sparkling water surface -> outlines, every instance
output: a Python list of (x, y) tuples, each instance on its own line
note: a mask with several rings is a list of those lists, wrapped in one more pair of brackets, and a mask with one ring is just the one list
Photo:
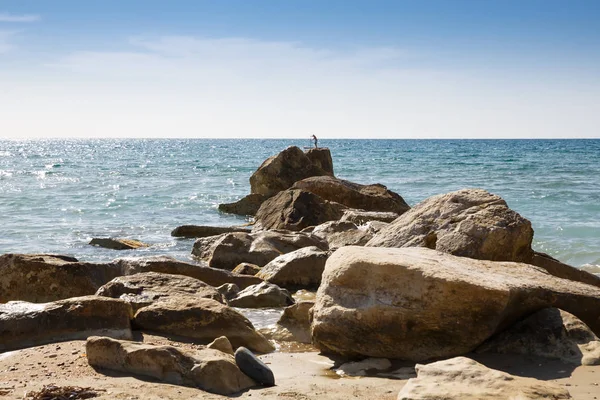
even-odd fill
[[(218, 203), (235, 201), (249, 193), (249, 177), (264, 159), (290, 145), (309, 146), (309, 140), (249, 140), (105, 139), (101, 140), (68, 140), (0, 141), (0, 252), (39, 253), (48, 252), (72, 255), (84, 261), (107, 261), (118, 257), (165, 254), (189, 261), (193, 239), (178, 239), (170, 236), (171, 230), (180, 225), (188, 224), (228, 226), (247, 222), (243, 217), (218, 213)], [(362, 183), (381, 183), (400, 194), (411, 206), (430, 196), (464, 188), (483, 188), (504, 198), (512, 208), (531, 221), (535, 231), (534, 248), (576, 266), (600, 264), (600, 140), (328, 140), (322, 137), (318, 144), (331, 148), (336, 177)], [(88, 245), (91, 237), (110, 237), (135, 238), (150, 244), (150, 248), (128, 251), (114, 251)]]

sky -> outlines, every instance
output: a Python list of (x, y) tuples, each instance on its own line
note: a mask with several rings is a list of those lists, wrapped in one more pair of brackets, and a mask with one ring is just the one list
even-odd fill
[(90, 1), (0, 0), (0, 138), (17, 139), (61, 137), (106, 138), (156, 137), (167, 138), (307, 138), (313, 134), (325, 138), (600, 138), (600, 1), (568, 0), (218, 0), (117, 0)]

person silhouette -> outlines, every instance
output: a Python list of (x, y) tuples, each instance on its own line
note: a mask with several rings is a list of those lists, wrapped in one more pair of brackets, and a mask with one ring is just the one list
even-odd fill
[(316, 148), (318, 148), (318, 144), (317, 146), (318, 141), (317, 137), (313, 134), (311, 137), (311, 138), (314, 142), (315, 149)]

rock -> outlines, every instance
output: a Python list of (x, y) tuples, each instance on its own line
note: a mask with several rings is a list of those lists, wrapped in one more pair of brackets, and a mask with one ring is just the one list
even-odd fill
[(84, 339), (93, 335), (101, 335), (119, 338), (131, 338), (130, 320), (132, 313), (131, 306), (126, 302), (119, 300), (94, 296), (85, 296), (41, 304), (18, 301), (12, 301), (5, 304), (0, 304), (0, 352), (16, 349), (63, 341)]
[(45, 254), (5, 254), (0, 256), (0, 304), (13, 300), (20, 300), (38, 303), (94, 294), (99, 287), (116, 277), (122, 275), (121, 267), (113, 264), (103, 264), (80, 262), (74, 257)]
[(219, 204), (218, 210), (225, 213), (229, 213), (238, 215), (249, 216), (254, 216), (264, 201), (268, 199), (271, 196), (266, 196), (258, 193), (254, 193), (248, 195), (234, 203), (229, 203)]
[(327, 241), (330, 251), (341, 247), (351, 245), (364, 246), (374, 235), (367, 229), (358, 228), (353, 222), (329, 221), (314, 228), (313, 232), (311, 233)]
[(208, 343), (221, 336), (226, 336), (234, 347), (245, 346), (257, 352), (266, 353), (273, 351), (273, 346), (261, 335), (256, 331), (248, 319), (233, 309), (214, 300), (206, 299), (172, 298), (166, 301), (158, 302), (138, 310), (134, 318), (135, 325), (140, 329), (179, 337), (195, 339), (201, 343)]
[(88, 243), (91, 245), (116, 250), (128, 250), (141, 248), (150, 246), (149, 245), (137, 240), (132, 239), (114, 238), (94, 238)]
[(227, 283), (233, 283), (242, 288), (262, 282), (262, 280), (258, 278), (245, 275), (232, 274), (231, 272), (220, 269), (212, 268), (208, 267), (205, 263), (201, 264), (193, 264), (180, 261), (171, 257), (161, 256), (154, 256), (152, 257), (128, 258), (122, 258), (112, 261), (123, 271), (122, 275), (130, 275), (145, 272), (155, 272), (188, 276), (202, 281), (212, 286), (217, 287)]
[(172, 346), (159, 346), (116, 340), (105, 337), (92, 337), (87, 340), (86, 347), (86, 353), (89, 364), (94, 367), (118, 371), (136, 375), (148, 376), (171, 384), (197, 387), (206, 391), (223, 395), (231, 395), (257, 385), (256, 383), (239, 369), (235, 362), (234, 357), (217, 350), (205, 349), (192, 352), (186, 352)]
[(291, 341), (291, 340), (307, 344), (311, 344), (310, 311), (314, 305), (314, 301), (300, 301), (293, 305), (285, 308), (282, 315), (276, 325), (283, 327), (291, 334), (287, 341)]
[(244, 262), (239, 264), (234, 268), (232, 272), (235, 273), (243, 275), (249, 275), (253, 276), (257, 274), (261, 269), (261, 267), (255, 264), (253, 264)]
[(146, 272), (128, 276), (118, 277), (101, 287), (96, 293), (96, 295), (106, 297), (119, 298), (131, 304), (134, 312), (143, 307), (158, 301), (163, 301), (171, 297), (179, 297), (184, 296), (194, 298), (209, 298), (225, 304), (225, 301), (221, 293), (211, 286), (199, 280), (185, 276), (152, 272)]
[(246, 228), (238, 227), (220, 227), (206, 226), (188, 225), (184, 225), (176, 228), (171, 232), (171, 236), (178, 237), (186, 237), (190, 238), (195, 237), (199, 238), (217, 235), (225, 233), (234, 232), (250, 232), (250, 229)]
[[(231, 284), (224, 284), (216, 288), (217, 291), (228, 301), (236, 297), (239, 292), (240, 292), (240, 288), (237, 285), (229, 283)], [(250, 287), (254, 286), (253, 284), (252, 286), (248, 286)]]
[(275, 386), (275, 379), (273, 373), (270, 368), (259, 359), (250, 351), (243, 347), (239, 347), (235, 353), (235, 361), (240, 370), (255, 381), (264, 386)]
[[(276, 231), (264, 231), (249, 233), (232, 233), (199, 239), (194, 243), (192, 254), (204, 261), (211, 267), (231, 270), (243, 262), (252, 263), (262, 267), (278, 256), (304, 247), (315, 246), (321, 249), (327, 249), (327, 243), (323, 240), (310, 234), (295, 232), (274, 230)], [(249, 279), (254, 279), (256, 283), (260, 283), (262, 279), (255, 277), (250, 277), (243, 275), (237, 275)], [(244, 288), (236, 282), (229, 281), (238, 284), (239, 288)]]
[(311, 162), (315, 165), (319, 167), (327, 174), (334, 177), (333, 163), (330, 150), (327, 148), (311, 148), (305, 152), (306, 155)]
[(365, 224), (365, 226), (367, 231), (373, 234), (375, 234), (379, 232), (383, 229), (390, 225), (387, 223), (379, 221), (370, 221)]
[(366, 376), (368, 370), (383, 371), (388, 370), (393, 366), (389, 359), (383, 358), (368, 358), (363, 360), (355, 362), (348, 362), (343, 364), (337, 368), (336, 373), (341, 376)]
[(256, 276), (276, 285), (292, 290), (303, 289), (317, 289), (321, 282), (321, 278), (329, 253), (321, 250), (316, 246), (302, 248), (297, 250), (277, 257), (264, 266)]
[(301, 150), (295, 146), (291, 146), (274, 156), (270, 157), (262, 163), (260, 167), (250, 176), (251, 193), (256, 194), (260, 194), (269, 197), (275, 195), (279, 192), (290, 188), (295, 182), (312, 176), (327, 175), (328, 173), (318, 166), (312, 163), (310, 158)]
[(227, 354), (234, 355), (234, 351), (232, 346), (230, 342), (225, 335), (217, 338), (212, 342), (207, 345), (207, 348), (221, 351)]
[(368, 242), (366, 246), (379, 247), (425, 247), (460, 256), (484, 260), (530, 262), (533, 256), (531, 245), (533, 233), (530, 222), (508, 207), (503, 199), (484, 190), (478, 189), (464, 189), (458, 191), (429, 198), (420, 203), (378, 233)]
[(477, 349), (478, 353), (520, 354), (558, 359), (566, 363), (578, 365), (600, 365), (600, 342), (598, 338), (583, 322), (571, 314), (555, 308), (546, 308), (535, 313), (518, 322), (506, 330), (494, 336)]
[(600, 290), (592, 286), (555, 277), (540, 268), (522, 263), (486, 261), (454, 256), (425, 248), (374, 248), (349, 246), (338, 249), (327, 261), (313, 310), (312, 333), (313, 343), (324, 352), (351, 356), (381, 357), (419, 361), (461, 355), (473, 350), (490, 337), (531, 313), (546, 307), (557, 307), (576, 315), (596, 333), (600, 331), (598, 312), (600, 305)]
[(328, 221), (336, 220), (340, 219), (346, 207), (340, 204), (327, 201), (312, 193), (301, 190), (285, 190), (265, 201), (255, 216), (255, 225), (253, 229), (255, 231), (263, 229), (282, 229), (294, 231), (300, 231), (305, 228), (314, 225), (318, 225)]
[(289, 306), (295, 302), (288, 291), (268, 282), (262, 282), (261, 284), (250, 286), (239, 292), (235, 298), (229, 300), (229, 305), (233, 307), (246, 308), (272, 308)]
[(345, 211), (340, 221), (345, 222), (351, 222), (357, 225), (362, 225), (367, 223), (371, 221), (378, 221), (388, 223), (392, 222), (400, 216), (400, 214), (393, 212), (387, 212), (367, 211), (351, 209)]
[(524, 378), (488, 368), (470, 359), (463, 357), (454, 358), (425, 365), (417, 364), (416, 369), (418, 377), (409, 380), (399, 393), (397, 399), (402, 400), (442, 399), (449, 400), (511, 400), (566, 399), (572, 398), (568, 391), (557, 384), (530, 378)]
[(552, 275), (562, 278), (589, 284), (600, 288), (600, 276), (592, 274), (582, 269), (576, 268), (561, 262), (544, 253), (534, 252), (533, 258), (530, 263), (534, 265), (542, 268)]
[(310, 192), (317, 195), (325, 200), (342, 204), (350, 208), (372, 211), (393, 212), (393, 213), (402, 214), (410, 209), (410, 207), (401, 196), (396, 193), (389, 190), (381, 184), (363, 185), (344, 180), (339, 179), (329, 176), (315, 176), (295, 182), (291, 189), (297, 189)]

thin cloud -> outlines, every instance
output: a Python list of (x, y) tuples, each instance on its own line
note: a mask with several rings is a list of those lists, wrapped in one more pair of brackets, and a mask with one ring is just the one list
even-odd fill
[(23, 23), (36, 22), (41, 19), (40, 15), (30, 14), (24, 14), (20, 15), (5, 13), (0, 13), (0, 22), (6, 22)]
[(4, 31), (0, 31), (0, 54), (5, 53), (9, 51), (14, 47), (9, 41), (10, 37), (13, 36), (14, 32)]

